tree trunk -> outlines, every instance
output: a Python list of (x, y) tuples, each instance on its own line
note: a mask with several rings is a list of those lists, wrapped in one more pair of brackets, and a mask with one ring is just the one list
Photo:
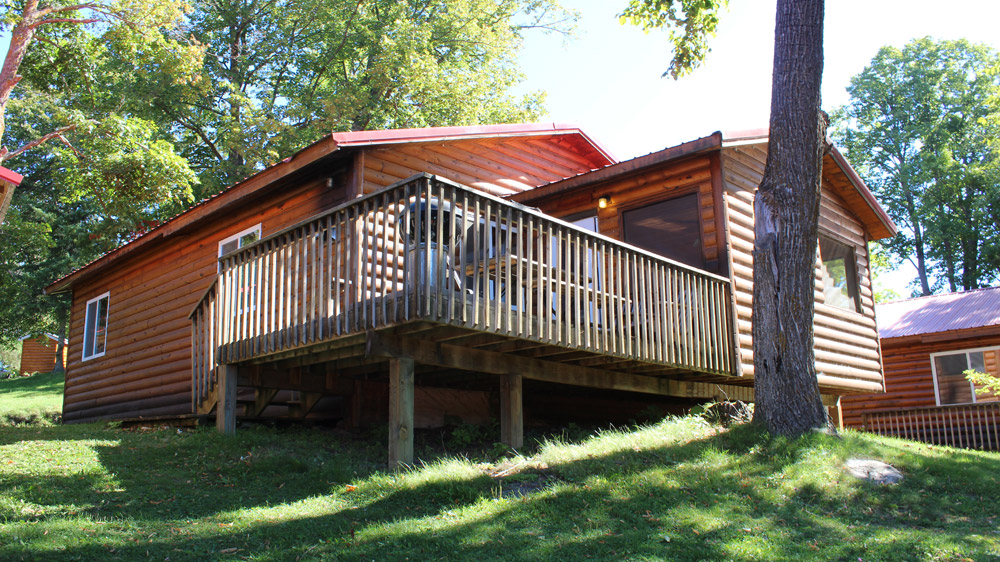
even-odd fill
[(34, 35), (37, 16), (37, 0), (28, 0), (25, 4), (20, 19), (11, 32), (9, 47), (0, 72), (0, 144), (5, 134), (5, 111), (11, 92), (21, 78), (18, 74), (19, 67), (27, 51), (28, 46), (32, 40)]
[(56, 306), (56, 313), (58, 328), (58, 341), (56, 353), (56, 360), (54, 372), (65, 373), (64, 350), (66, 346), (66, 341), (68, 337), (69, 319), (71, 302), (64, 298), (58, 297), (59, 301)]
[(778, 0), (776, 24), (768, 157), (763, 178), (754, 201), (755, 224), (753, 319), (755, 421), (764, 422), (771, 433), (794, 436), (828, 425), (817, 382), (813, 345), (814, 273), (817, 249), (821, 167), (825, 144), (826, 120), (820, 109), (820, 88), (823, 65), (823, 0)]

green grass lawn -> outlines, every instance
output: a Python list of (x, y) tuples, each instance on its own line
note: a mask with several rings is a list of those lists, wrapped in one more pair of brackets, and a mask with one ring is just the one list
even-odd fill
[(10, 379), (0, 379), (0, 425), (35, 424), (51, 424), (61, 416), (63, 397), (64, 376), (60, 373), (46, 373), (23, 377), (17, 377)]
[[(485, 453), (447, 454), (440, 450), (449, 437), (435, 432), (418, 433), (417, 454), (432, 461), (400, 474), (386, 473), (383, 434), (355, 435), (316, 428), (250, 428), (229, 439), (207, 429), (126, 431), (96, 425), (0, 428), (0, 560), (327, 560), (331, 561), (408, 560), (486, 561), (490, 560), (771, 561), (1000, 561), (1000, 455), (933, 447), (849, 432), (841, 438), (818, 434), (795, 441), (769, 438), (744, 425), (727, 432), (690, 416), (622, 431), (605, 430), (580, 439), (550, 438), (537, 441), (524, 456), (496, 457), (501, 448), (484, 445)], [(882, 459), (902, 470), (905, 481), (892, 487), (854, 480), (842, 470), (843, 460), (855, 456)]]

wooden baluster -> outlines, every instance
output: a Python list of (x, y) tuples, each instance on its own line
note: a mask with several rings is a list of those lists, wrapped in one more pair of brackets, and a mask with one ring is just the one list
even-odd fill
[(612, 327), (610, 323), (611, 289), (610, 262), (608, 246), (604, 240), (598, 240), (598, 261), (600, 286), (599, 297), (600, 308), (598, 317), (600, 321), (601, 352), (608, 355), (612, 350)]
[(514, 276), (511, 275), (511, 269), (514, 265), (515, 256), (521, 255), (514, 247), (514, 226), (513, 209), (510, 207), (506, 207), (507, 216), (504, 218), (507, 228), (503, 231), (505, 252), (503, 273), (504, 277), (504, 294), (505, 300), (503, 310), (506, 320), (504, 323), (504, 330), (507, 335), (513, 334), (514, 328), (512, 316), (516, 305), (514, 300), (517, 294), (517, 289), (513, 284)]
[(534, 249), (540, 238), (536, 233), (536, 222), (534, 216), (529, 215), (527, 222), (527, 231), (525, 235), (526, 256), (525, 269), (526, 278), (525, 283), (525, 289), (526, 299), (525, 310), (526, 322), (525, 333), (526, 337), (530, 339), (539, 335), (536, 325), (537, 320), (540, 316), (539, 312), (535, 308), (535, 301), (533, 298), (536, 292), (534, 271), (536, 269), (533, 262), (535, 260)]
[(319, 311), (318, 309), (321, 297), (318, 296), (318, 286), (319, 276), (317, 268), (322, 255), (321, 248), (317, 242), (320, 232), (316, 221), (312, 221), (308, 226), (307, 253), (308, 251), (309, 273), (308, 279), (309, 291), (309, 301), (307, 309), (308, 313), (308, 336), (310, 342), (317, 342), (317, 324), (319, 316)]
[(482, 288), (486, 285), (484, 274), (483, 244), (480, 239), (485, 237), (483, 233), (483, 224), (488, 224), (488, 219), (484, 220), (479, 197), (474, 197), (474, 210), (472, 228), (473, 265), (472, 269), (473, 277), (473, 296), (473, 308), (472, 312), (473, 326), (482, 329), (484, 325), (480, 316), (481, 302), (487, 292)]
[(394, 191), (394, 198), (391, 200), (393, 216), (393, 234), (392, 238), (393, 242), (392, 261), (392, 291), (393, 313), (392, 318), (393, 322), (397, 322), (401, 320), (401, 316), (399, 312), (400, 301), (402, 296), (397, 293), (399, 289), (400, 279), (400, 268), (405, 266), (405, 250), (400, 249), (405, 247), (401, 243), (401, 236), (400, 232), (402, 227), (401, 208), (402, 204), (405, 204), (405, 197), (401, 201), (402, 190), (398, 189)]
[(423, 182), (423, 199), (424, 205), (422, 214), (424, 218), (422, 233), (423, 239), (425, 241), (422, 259), (424, 263), (423, 290), (425, 296), (422, 309), (422, 315), (429, 316), (431, 309), (431, 305), (432, 291), (431, 293), (433, 264), (432, 263), (433, 253), (432, 249), (433, 225), (431, 204), (432, 188), (430, 181), (425, 179)]
[(502, 277), (504, 256), (503, 240), (504, 226), (502, 220), (502, 209), (499, 204), (494, 206), (491, 212), (495, 226), (492, 230), (493, 244), (493, 254), (495, 267), (493, 273), (494, 284), (492, 329), (498, 332), (502, 332), (502, 302), (504, 299), (502, 292), (504, 290)]

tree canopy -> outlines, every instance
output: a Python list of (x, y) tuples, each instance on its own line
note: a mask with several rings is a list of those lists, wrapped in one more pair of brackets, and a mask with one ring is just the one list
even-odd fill
[(1000, 151), (1000, 54), (989, 47), (962, 40), (943, 41), (926, 38), (913, 40), (901, 48), (883, 47), (869, 65), (850, 81), (850, 101), (834, 113), (834, 138), (847, 149), (847, 156), (902, 230), (885, 245), (895, 259), (911, 261), (918, 271), (917, 293), (926, 295), (943, 288), (953, 291), (971, 289), (1000, 282)]
[(620, 17), (621, 22), (639, 26), (646, 31), (667, 27), (674, 50), (668, 68), (663, 75), (677, 79), (688, 74), (700, 66), (710, 51), (709, 38), (715, 35), (719, 21), (719, 14), (722, 8), (728, 6), (728, 0), (630, 0)]
[(516, 60), (525, 27), (567, 30), (573, 18), (550, 0), (412, 0), (393, 2), (370, 0), (195, 0), (187, 28), (194, 42), (206, 48), (205, 66), (195, 81), (179, 82), (166, 72), (144, 87), (133, 89), (136, 104), (154, 108), (162, 122), (169, 123), (184, 154), (199, 173), (206, 193), (240, 179), (333, 131), (534, 121), (542, 114), (540, 93), (514, 95), (509, 92), (522, 79)]
[(337, 130), (458, 125), (536, 120), (542, 114), (542, 93), (510, 93), (522, 78), (516, 62), (523, 32), (536, 28), (568, 33), (575, 18), (552, 0), (409, 0), (401, 2), (370, 0), (148, 0), (96, 0), (80, 4), (63, 0), (14, 0), (3, 16), (3, 29), (14, 35), (0, 82), (0, 116), (6, 116), (6, 130), (0, 129), (8, 165), (26, 176), (13, 198), (11, 216), (0, 232), (8, 244), (0, 254), (0, 287), (11, 289), (0, 308), (1, 339), (36, 331), (60, 332), (65, 303), (41, 297), (41, 289), (53, 280), (208, 195)]

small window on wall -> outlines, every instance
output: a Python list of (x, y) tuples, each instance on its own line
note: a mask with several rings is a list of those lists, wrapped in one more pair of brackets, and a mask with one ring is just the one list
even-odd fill
[(109, 298), (110, 294), (106, 293), (87, 302), (85, 316), (84, 346), (82, 358), (84, 361), (105, 355), (108, 322)]
[(702, 247), (700, 206), (697, 194), (693, 193), (621, 213), (625, 242), (693, 267), (704, 269), (705, 265)]
[(261, 238), (261, 224), (257, 225), (231, 236), (219, 242), (219, 247), (218, 258), (223, 256), (255, 242)]
[(991, 394), (977, 394), (977, 387), (965, 377), (965, 371), (970, 370), (987, 373), (996, 376), (1000, 376), (1000, 348), (931, 354), (936, 399), (938, 405), (965, 404), (983, 402), (998, 402), (998, 397)]
[(859, 285), (859, 281), (856, 269), (856, 259), (853, 247), (820, 235), (819, 242), (823, 287), (825, 304), (856, 312), (861, 312)]

